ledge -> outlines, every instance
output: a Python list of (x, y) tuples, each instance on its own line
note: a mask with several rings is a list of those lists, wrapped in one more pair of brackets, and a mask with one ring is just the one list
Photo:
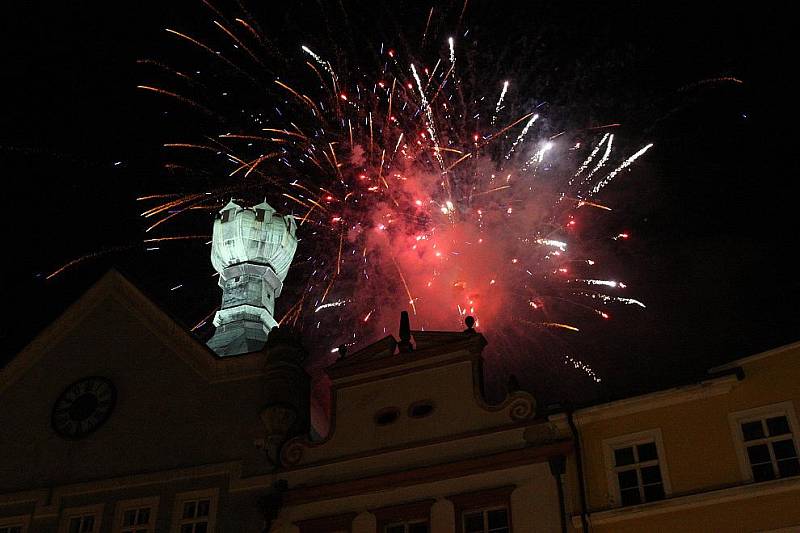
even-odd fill
[(394, 488), (433, 482), (445, 479), (455, 478), (492, 471), (507, 469), (513, 467), (547, 461), (551, 456), (566, 455), (572, 451), (572, 441), (561, 441), (552, 444), (518, 449), (486, 456), (482, 456), (454, 462), (445, 463), (376, 475), (348, 481), (294, 488), (284, 493), (284, 505), (292, 505), (339, 498)]
[[(672, 497), (664, 500), (632, 506), (612, 509), (589, 513), (589, 525), (599, 525), (638, 519), (645, 517), (668, 513), (678, 513), (689, 509), (704, 507), (746, 499), (792, 491), (800, 489), (800, 477), (795, 477), (764, 482), (740, 485), (698, 493)], [(573, 526), (581, 529), (581, 518), (579, 514), (571, 517)]]

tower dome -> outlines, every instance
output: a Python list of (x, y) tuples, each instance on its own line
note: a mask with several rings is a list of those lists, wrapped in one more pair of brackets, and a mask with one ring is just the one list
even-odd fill
[(240, 206), (231, 200), (220, 212), (214, 223), (211, 256), (212, 265), (219, 274), (219, 284), (223, 291), (221, 307), (213, 319), (217, 330), (207, 344), (219, 355), (234, 355), (258, 350), (265, 344), (268, 331), (278, 325), (273, 315), (275, 300), (281, 293), (281, 289), (297, 247), (296, 224), (293, 215), (281, 216), (266, 201), (249, 208)]

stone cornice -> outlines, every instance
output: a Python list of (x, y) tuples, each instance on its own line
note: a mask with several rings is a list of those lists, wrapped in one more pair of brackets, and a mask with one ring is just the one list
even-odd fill
[[(712, 397), (728, 393), (736, 386), (739, 380), (735, 375), (727, 375), (697, 383), (615, 401), (576, 410), (573, 417), (579, 427), (598, 421), (621, 417), (678, 404)], [(566, 417), (562, 412), (548, 417), (552, 422), (557, 423)]]
[[(793, 478), (781, 479), (760, 483), (755, 483), (715, 489), (704, 492), (671, 497), (664, 500), (638, 505), (589, 513), (589, 525), (598, 525), (638, 519), (665, 513), (680, 513), (692, 508), (696, 508), (793, 491), (800, 491), (800, 478)], [(580, 515), (574, 515), (572, 519), (573, 526), (577, 528), (581, 527)]]

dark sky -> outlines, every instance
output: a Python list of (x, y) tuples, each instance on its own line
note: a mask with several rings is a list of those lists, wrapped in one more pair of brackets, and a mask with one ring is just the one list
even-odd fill
[[(643, 163), (635, 195), (610, 192), (610, 200), (626, 203), (624, 226), (636, 237), (619, 250), (626, 279), (648, 305), (648, 312), (623, 319), (612, 333), (601, 332), (584, 340), (579, 353), (607, 378), (606, 394), (615, 396), (690, 380), (712, 365), (798, 340), (800, 287), (795, 274), (797, 191), (793, 148), (787, 141), (793, 128), (786, 109), (794, 104), (785, 97), (793, 63), (789, 32), (779, 21), (785, 14), (775, 7), (725, 5), (717, 11), (699, 11), (693, 4), (528, 2), (523, 4), (471, 1), (465, 19), (487, 38), (489, 48), (503, 49), (505, 36), (531, 34), (527, 43), (539, 50), (542, 90), (564, 95), (553, 103), (648, 134), (657, 146)], [(82, 2), (16, 2), (4, 7), (1, 30), (5, 97), (0, 102), (0, 163), (7, 199), (4, 298), (8, 312), (2, 326), (2, 362), (11, 357), (110, 266), (117, 265), (174, 314), (188, 321), (208, 305), (187, 294), (171, 294), (177, 265), (206, 260), (205, 249), (178, 248), (161, 255), (159, 261), (142, 260), (141, 246), (101, 256), (49, 282), (42, 276), (76, 255), (138, 243), (143, 236), (135, 196), (164, 189), (160, 108), (134, 88), (143, 78), (135, 62), (171, 46), (161, 29), (169, 24), (191, 28), (204, 13), (200, 2), (102, 2), (91, 0)], [(396, 13), (393, 23), (418, 26), (428, 8), (420, 3), (394, 2), (378, 11)], [(289, 12), (273, 6), (269, 10), (284, 37), (304, 25), (304, 4)], [(744, 84), (699, 82), (725, 76), (737, 77)], [(309, 38), (325, 25), (309, 19)], [(345, 2), (354, 19), (359, 20), (358, 3)], [(212, 283), (204, 270), (186, 275)], [(457, 14), (462, 3), (442, 5)]]

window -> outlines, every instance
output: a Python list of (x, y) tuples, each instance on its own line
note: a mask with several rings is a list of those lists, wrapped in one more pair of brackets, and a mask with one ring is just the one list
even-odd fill
[(664, 499), (669, 492), (669, 484), (667, 478), (660, 430), (651, 430), (604, 441), (610, 498), (613, 504), (622, 506), (635, 505)]
[(462, 514), (463, 526), (463, 533), (509, 533), (510, 530), (508, 510), (505, 506), (500, 508), (466, 512)]
[(512, 524), (510, 508), (510, 495), (516, 487), (512, 485), (471, 493), (452, 496), (448, 498), (453, 502), (457, 518), (456, 527), (456, 533), (512, 533)]
[(428, 533), (429, 529), (429, 525), (427, 521), (413, 521), (411, 522), (406, 522), (394, 523), (383, 527), (383, 533)]
[(95, 532), (95, 515), (84, 515), (81, 516), (70, 518), (68, 530), (69, 533), (74, 533)]
[(61, 533), (96, 533), (100, 531), (101, 522), (103, 513), (103, 503), (98, 505), (75, 508), (68, 508), (63, 510), (59, 531)]
[(734, 413), (731, 420), (736, 438), (743, 473), (746, 479), (758, 482), (793, 476), (800, 474), (800, 461), (798, 451), (795, 415), (791, 402), (785, 402), (777, 405)]
[(21, 515), (23, 516), (5, 517), (0, 517), (0, 533), (26, 533), (30, 522), (30, 515)]
[(129, 500), (118, 502), (116, 509), (114, 533), (154, 533), (158, 510), (158, 497), (133, 500)]
[(199, 491), (177, 495), (173, 522), (173, 531), (177, 533), (207, 533), (214, 530), (218, 489)]
[(656, 445), (654, 441), (614, 449), (614, 464), (622, 505), (631, 505), (664, 499), (664, 492)]
[(369, 510), (376, 518), (377, 529), (378, 533), (428, 533), (430, 530), (430, 510), (435, 500), (429, 499)]

